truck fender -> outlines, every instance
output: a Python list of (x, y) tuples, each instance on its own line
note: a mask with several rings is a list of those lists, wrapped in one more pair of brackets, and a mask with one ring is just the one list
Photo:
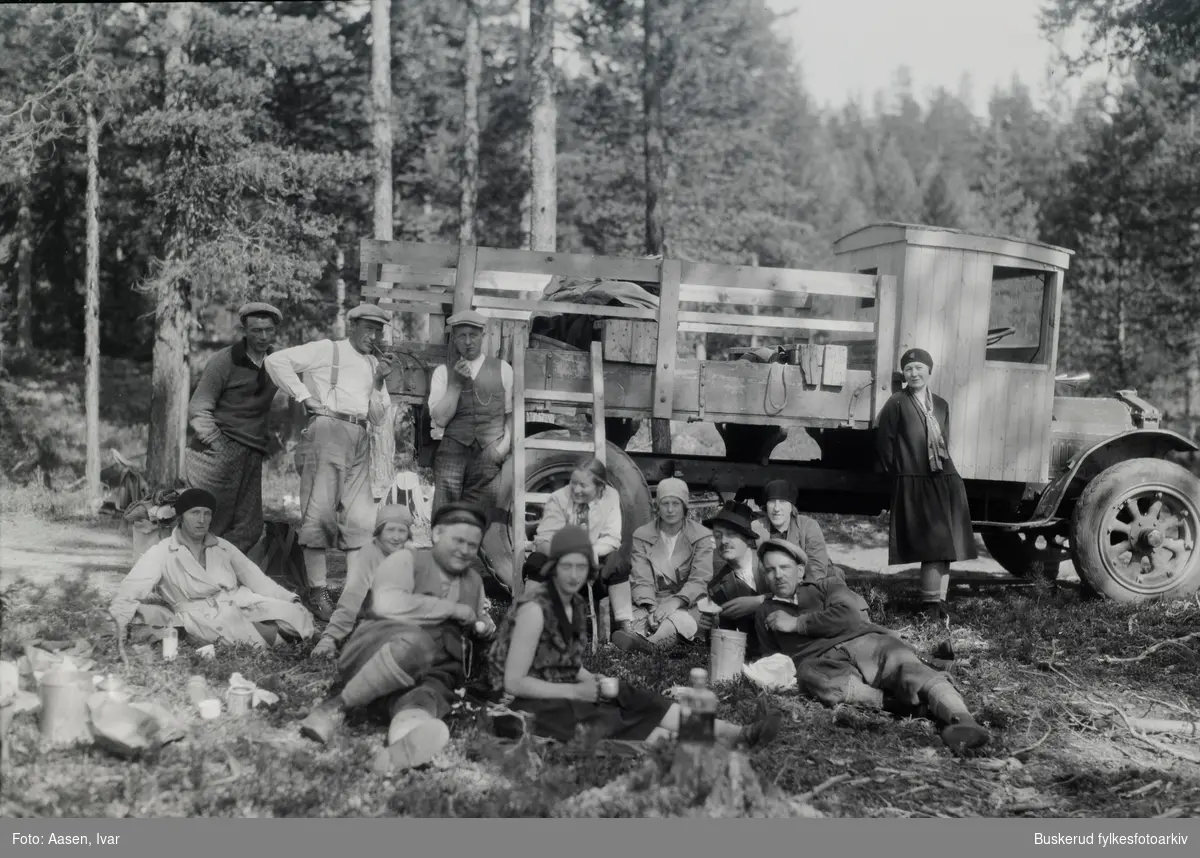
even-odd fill
[(1179, 433), (1163, 429), (1133, 429), (1100, 441), (1079, 454), (1070, 462), (1066, 471), (1054, 479), (1041, 494), (1032, 519), (1040, 521), (1056, 516), (1062, 502), (1070, 496), (1077, 496), (1091, 479), (1102, 471), (1119, 462), (1134, 458), (1165, 458), (1169, 452), (1200, 452), (1200, 446)]

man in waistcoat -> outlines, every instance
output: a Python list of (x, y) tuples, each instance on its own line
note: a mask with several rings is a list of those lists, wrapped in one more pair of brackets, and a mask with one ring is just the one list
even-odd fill
[(276, 384), (304, 406), (309, 418), (299, 450), (301, 518), (298, 540), (303, 548), (308, 581), (307, 606), (323, 622), (329, 622), (334, 607), (327, 590), (326, 552), (330, 549), (358, 550), (372, 539), (376, 510), (369, 479), (370, 424), (384, 421), (390, 399), (384, 383), (393, 366), (391, 357), (379, 350), (388, 313), (373, 304), (361, 304), (347, 313), (348, 338), (340, 341), (325, 339), (274, 352), (265, 358), (264, 365)]
[(432, 509), (435, 513), (441, 505), (460, 501), (478, 505), (486, 512), (485, 548), (496, 560), (512, 550), (508, 532), (510, 515), (498, 507), (508, 506), (510, 498), (498, 498), (501, 470), (512, 449), (513, 369), (507, 362), (483, 354), (483, 338), (487, 319), (473, 310), (451, 315), (446, 322), (452, 332), (447, 362), (434, 368), (428, 401), (434, 440), (440, 439), (433, 466), (434, 493)]
[[(426, 764), (448, 743), (449, 731), (443, 720), (456, 700), (454, 692), (465, 680), (465, 653), (471, 642), (468, 633), (487, 641), (495, 634), (495, 626), (486, 614), (482, 580), (474, 567), (486, 521), (482, 509), (459, 503), (443, 505), (433, 516), (431, 549), (399, 549), (383, 560), (372, 575), (369, 591), (339, 601), (338, 610), (361, 618), (346, 640), (337, 663), (338, 678), (346, 683), (341, 692), (320, 703), (301, 723), (302, 735), (324, 744), (329, 742), (351, 708), (384, 707), (391, 717), (387, 745), (373, 761), (376, 772), (395, 771)], [(353, 628), (353, 619), (346, 623), (331, 622), (311, 655), (316, 658), (334, 656), (342, 629)]]

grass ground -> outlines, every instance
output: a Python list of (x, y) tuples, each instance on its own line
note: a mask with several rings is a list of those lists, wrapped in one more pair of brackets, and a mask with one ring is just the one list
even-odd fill
[[(1165, 646), (1141, 655), (1157, 642), (1183, 637), (1197, 627), (1200, 602), (1131, 607), (1082, 600), (1072, 586), (962, 598), (955, 603), (956, 682), (996, 739), (986, 756), (958, 759), (945, 752), (930, 722), (889, 718), (844, 707), (832, 711), (790, 692), (776, 697), (789, 715), (778, 743), (750, 755), (759, 778), (783, 795), (832, 816), (1075, 816), (1100, 817), (1195, 816), (1200, 809), (1200, 745), (1163, 736), (1135, 737), (1119, 715), (1199, 720), (1192, 708), (1200, 696), (1195, 643)], [(135, 698), (162, 702), (189, 723), (188, 736), (139, 761), (122, 760), (96, 748), (45, 751), (39, 744), (35, 717), (18, 717), (0, 792), (0, 811), (6, 816), (546, 816), (562, 814), (573, 797), (647, 765), (644, 761), (596, 756), (584, 746), (507, 750), (488, 736), (467, 704), (452, 716), (453, 741), (441, 761), (427, 769), (384, 778), (369, 771), (368, 762), (383, 742), (385, 724), (365, 717), (353, 718), (329, 749), (301, 740), (295, 724), (329, 689), (328, 667), (306, 660), (307, 646), (295, 645), (267, 654), (224, 648), (215, 661), (200, 660), (186, 643), (173, 664), (148, 647), (131, 650), (129, 667), (122, 671), (105, 614), (106, 594), (86, 575), (40, 586), (12, 579), (4, 590), (2, 657), (15, 660), (27, 640), (86, 638), (95, 644), (98, 669), (121, 671)], [(197, 672), (221, 690), (234, 670), (280, 695), (278, 707), (241, 718), (201, 723), (185, 699), (186, 677)], [(664, 660), (619, 654), (610, 647), (597, 653), (592, 668), (662, 690), (683, 682), (689, 668), (705, 662), (702, 653)], [(928, 652), (941, 634), (937, 627), (908, 618), (905, 591), (883, 579), (864, 591), (876, 616)], [(749, 718), (757, 695), (748, 681), (719, 686), (723, 718)], [(645, 806), (630, 794), (608, 810)]]
[[(328, 665), (307, 661), (307, 646), (287, 647), (268, 653), (223, 648), (215, 661), (202, 661), (185, 642), (177, 661), (168, 664), (151, 648), (131, 649), (129, 667), (121, 668), (105, 609), (115, 584), (127, 569), (127, 540), (114, 523), (91, 518), (79, 490), (63, 489), (78, 466), (81, 431), (69, 416), (78, 381), (70, 372), (57, 382), (14, 385), (0, 391), (30, 438), (43, 426), (59, 441), (56, 486), (0, 484), (0, 591), (0, 657), (16, 660), (29, 640), (85, 638), (94, 643), (98, 670), (121, 671), (136, 699), (153, 700), (173, 709), (189, 726), (187, 737), (139, 760), (123, 760), (94, 747), (47, 751), (39, 744), (36, 716), (18, 716), (0, 781), (0, 812), (7, 816), (543, 816), (580, 814), (589, 791), (664, 762), (596, 756), (594, 747), (503, 747), (480, 729), (478, 714), (465, 705), (452, 716), (453, 743), (435, 766), (393, 777), (375, 776), (366, 765), (384, 740), (385, 724), (355, 717), (329, 749), (301, 740), (295, 724), (329, 689)], [(948, 755), (928, 721), (900, 721), (843, 707), (833, 711), (788, 692), (776, 697), (789, 715), (779, 741), (749, 757), (760, 779), (779, 795), (831, 816), (1194, 816), (1200, 813), (1200, 742), (1138, 733), (1128, 717), (1200, 721), (1200, 646), (1195, 638), (1164, 646), (1193, 632), (1200, 621), (1200, 600), (1132, 607), (1082, 600), (1075, 585), (1065, 584), (1023, 589), (994, 588), (955, 599), (955, 679), (996, 740), (986, 755), (961, 760)], [(822, 516), (820, 520), (836, 561), (866, 575), (855, 585), (868, 600), (874, 617), (928, 653), (943, 632), (908, 615), (911, 584), (875, 573), (871, 552), (885, 551), (886, 533), (874, 519)], [(221, 690), (234, 670), (280, 695), (278, 707), (236, 719), (201, 722), (185, 698), (186, 679), (197, 672)], [(609, 647), (596, 655), (592, 668), (662, 690), (683, 682), (690, 667), (705, 663), (702, 653), (667, 659), (620, 655)], [(136, 383), (101, 424), (108, 445), (134, 456), (138, 453)], [(612, 815), (686, 813), (687, 808), (655, 805), (651, 778), (639, 777), (603, 811)], [(272, 514), (294, 513), (295, 478), (282, 460), (269, 469), (264, 486)], [(724, 718), (749, 718), (758, 695), (745, 680), (719, 687)]]

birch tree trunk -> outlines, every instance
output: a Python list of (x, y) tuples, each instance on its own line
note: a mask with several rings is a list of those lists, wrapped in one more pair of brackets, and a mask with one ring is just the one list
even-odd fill
[[(89, 502), (97, 506), (102, 501), (100, 472), (99, 403), (100, 389), (99, 366), (100, 360), (99, 297), (99, 242), (98, 139), (99, 127), (93, 99), (89, 96), (85, 103), (87, 168), (85, 212), (86, 221), (85, 312), (85, 389), (86, 445), (85, 476)], [(95, 80), (95, 67), (93, 62), (89, 74), (89, 80)]]
[[(661, 70), (663, 41), (661, 16), (663, 0), (643, 0), (643, 66), (642, 75), (645, 200), (645, 252), (651, 256), (663, 254), (665, 236), (660, 202), (662, 190), (664, 161), (661, 100), (662, 78)], [(651, 418), (651, 442), (653, 452), (659, 455), (670, 455), (672, 443), (670, 419)]]
[(1187, 429), (1191, 437), (1200, 438), (1200, 330), (1196, 330), (1193, 334), (1188, 352), (1188, 359), (1186, 371), (1186, 417)]
[[(372, 57), (371, 80), (372, 128), (374, 159), (373, 230), (375, 239), (389, 241), (393, 239), (393, 177), (392, 172), (393, 136), (391, 123), (392, 101), (390, 0), (371, 0)], [(377, 500), (385, 495), (394, 480), (395, 428), (396, 407), (393, 403), (387, 409), (383, 421), (371, 429), (369, 468), (373, 495)], [(411, 314), (398, 314), (405, 335), (416, 336), (418, 317)], [(389, 345), (393, 341), (391, 325), (385, 325), (384, 342)]]
[[(167, 238), (163, 265), (158, 276), (153, 364), (150, 427), (145, 476), (152, 489), (174, 486), (183, 473), (183, 457), (186, 441), (186, 414), (190, 391), (190, 340), (195, 321), (186, 271), (188, 247), (188, 222), (184, 213), (179, 212)], [(178, 106), (181, 100), (180, 93), (172, 88), (172, 78), (187, 62), (186, 50), (193, 17), (193, 7), (187, 3), (178, 2), (170, 4), (167, 20), (171, 38), (164, 69), (168, 82), (167, 105)]]
[(555, 73), (553, 53), (555, 0), (530, 0), (531, 138), (531, 209), (530, 244), (532, 250), (555, 251), (557, 210), (556, 191), (556, 126)]
[(31, 175), (27, 164), (22, 166), (19, 178), (19, 195), (17, 221), (17, 284), (16, 307), (17, 347), (21, 352), (33, 349), (32, 327), (33, 316), (32, 303), (32, 270), (33, 252), (31, 198)]
[(662, 190), (664, 157), (661, 99), (662, 84), (661, 73), (661, 56), (663, 40), (661, 31), (660, 8), (663, 0), (643, 0), (643, 72), (642, 77), (645, 198), (645, 253), (651, 256), (663, 253), (664, 230), (660, 200)]
[(391, 84), (390, 0), (371, 0), (372, 58), (371, 86), (372, 98), (372, 125), (374, 165), (373, 228), (374, 238), (382, 240), (393, 240), (393, 198), (392, 165), (393, 138), (391, 122), (392, 93)]
[(478, 0), (466, 0), (467, 17), (464, 44), (464, 72), (463, 170), (461, 184), (459, 243), (463, 245), (476, 245), (476, 218), (479, 160), (479, 118), (478, 93), (482, 72), (482, 54)]

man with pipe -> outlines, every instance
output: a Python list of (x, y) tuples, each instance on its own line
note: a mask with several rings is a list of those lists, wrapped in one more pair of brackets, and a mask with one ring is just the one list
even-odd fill
[(277, 385), (304, 406), (309, 417), (297, 455), (301, 479), (301, 522), (298, 539), (303, 548), (308, 581), (307, 605), (324, 622), (328, 622), (335, 608), (326, 588), (326, 552), (330, 549), (357, 550), (370, 541), (376, 512), (369, 479), (370, 423), (378, 424), (385, 419), (388, 403), (385, 381), (392, 369), (392, 357), (381, 350), (384, 326), (390, 321), (386, 312), (373, 304), (361, 304), (347, 313), (348, 339), (336, 341), (325, 339), (274, 352), (265, 359), (266, 370)]

